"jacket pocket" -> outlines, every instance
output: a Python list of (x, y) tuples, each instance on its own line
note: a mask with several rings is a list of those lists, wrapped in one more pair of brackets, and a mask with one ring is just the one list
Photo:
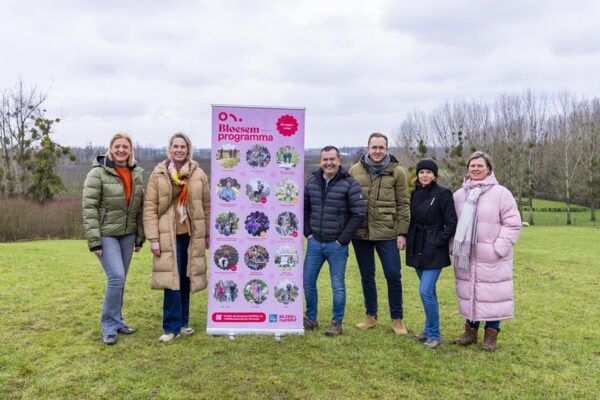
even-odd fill
[(432, 247), (437, 249), (447, 247), (448, 243), (444, 241), (441, 240), (439, 236), (441, 232), (436, 230), (432, 230), (428, 235), (428, 238), (430, 238), (430, 243)]
[(392, 207), (381, 207), (377, 209), (378, 213), (377, 219), (381, 222), (381, 224), (385, 227), (389, 229), (396, 230), (397, 228), (397, 224), (395, 220), (396, 209)]
[(495, 253), (498, 257), (499, 259), (503, 259), (509, 255), (512, 248), (512, 246), (509, 242), (505, 240), (501, 240), (497, 239), (493, 244), (493, 248)]

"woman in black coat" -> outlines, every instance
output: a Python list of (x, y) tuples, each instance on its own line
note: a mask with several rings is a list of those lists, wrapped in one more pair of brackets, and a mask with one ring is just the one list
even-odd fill
[(427, 159), (417, 162), (417, 176), (415, 180), (415, 189), (411, 196), (411, 219), (407, 237), (406, 260), (407, 265), (415, 268), (420, 281), (419, 290), (426, 317), (424, 331), (414, 337), (426, 347), (433, 349), (440, 345), (441, 338), (439, 324), (439, 308), (436, 291), (436, 284), (443, 268), (450, 265), (449, 248), (448, 244), (456, 229), (457, 220), (452, 193), (447, 189), (437, 184), (438, 165), (432, 160)]

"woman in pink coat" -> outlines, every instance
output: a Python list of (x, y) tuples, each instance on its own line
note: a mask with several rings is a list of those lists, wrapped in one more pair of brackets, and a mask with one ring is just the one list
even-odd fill
[(485, 330), (484, 339), (481, 349), (494, 352), (500, 327), (500, 321), (513, 318), (514, 314), (513, 289), (513, 249), (521, 229), (521, 218), (514, 198), (509, 190), (498, 183), (493, 172), (489, 154), (477, 151), (470, 156), (467, 163), (468, 172), (462, 188), (454, 193), (455, 208), (459, 218), (453, 245), (456, 285), (460, 314), (466, 318), (465, 331), (456, 343), (463, 345), (469, 345), (477, 342), (480, 321), (485, 321)]

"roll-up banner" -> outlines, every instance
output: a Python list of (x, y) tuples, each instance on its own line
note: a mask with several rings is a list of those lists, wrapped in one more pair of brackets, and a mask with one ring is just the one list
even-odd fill
[(289, 334), (303, 334), (303, 201), (305, 108), (290, 108), (212, 105), (211, 185), (211, 217), (207, 329), (207, 335), (272, 334), (278, 336)]

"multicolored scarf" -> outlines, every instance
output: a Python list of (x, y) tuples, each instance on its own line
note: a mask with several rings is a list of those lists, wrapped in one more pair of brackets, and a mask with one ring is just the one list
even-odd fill
[(186, 207), (189, 198), (188, 189), (188, 184), (187, 179), (189, 175), (190, 169), (189, 163), (185, 163), (180, 169), (172, 160), (166, 160), (168, 172), (171, 180), (174, 184), (180, 186), (181, 190), (178, 197), (177, 202), (176, 210), (179, 216), (179, 223), (183, 223), (187, 216)]

